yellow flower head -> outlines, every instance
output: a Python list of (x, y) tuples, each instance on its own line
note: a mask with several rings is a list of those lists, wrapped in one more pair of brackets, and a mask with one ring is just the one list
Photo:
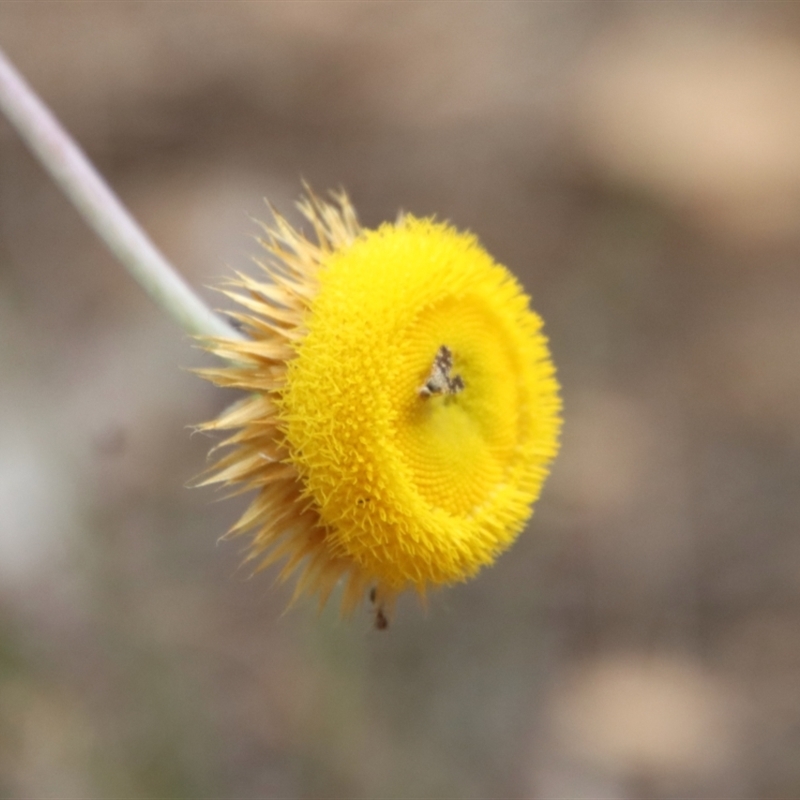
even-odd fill
[(368, 591), (376, 605), (376, 625), (384, 628), (395, 596), (408, 587), (424, 595), (426, 588), (464, 580), (495, 560), (513, 541), (527, 522), (558, 447), (560, 404), (558, 386), (540, 320), (513, 275), (492, 260), (473, 235), (432, 220), (406, 216), (372, 231), (361, 228), (345, 194), (332, 206), (310, 195), (299, 207), (315, 229), (316, 243), (296, 231), (279, 215), (263, 244), (271, 258), (259, 280), (239, 273), (225, 292), (245, 309), (234, 315), (250, 338), (246, 341), (210, 339), (207, 348), (230, 362), (230, 367), (201, 371), (217, 384), (248, 390), (249, 395), (204, 429), (239, 429), (220, 446), (231, 446), (208, 480), (258, 492), (232, 533), (255, 531), (250, 554), (262, 566), (286, 556), (282, 577), (301, 569), (295, 593), (317, 592), (323, 602), (340, 578), (347, 577), (342, 607), (349, 612)]

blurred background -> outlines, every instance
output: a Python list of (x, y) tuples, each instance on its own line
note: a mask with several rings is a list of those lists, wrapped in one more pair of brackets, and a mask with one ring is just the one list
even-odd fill
[(528, 530), (510, 553), (475, 581), (435, 594), (426, 613), (409, 597), (388, 632), (375, 632), (366, 609), (346, 623), (306, 602), (283, 614), (291, 587), (273, 585), (275, 570), (250, 579), (239, 567), (243, 542), (216, 542), (244, 506), (185, 486), (204, 466), (209, 439), (190, 430), (235, 399), (186, 371), (211, 361), (158, 310), (98, 242), (5, 123), (0, 119), (0, 795), (4, 798), (519, 798), (800, 797), (800, 3), (480, 2), (0, 3), (0, 44), (76, 137), (165, 253), (212, 304), (219, 301), (206, 287), (232, 267), (247, 268), (265, 196), (291, 216), (303, 177), (319, 190), (346, 187), (367, 227), (395, 217), (400, 208), (474, 230), (492, 254), (521, 277), (546, 323), (563, 388), (566, 418), (562, 451)]

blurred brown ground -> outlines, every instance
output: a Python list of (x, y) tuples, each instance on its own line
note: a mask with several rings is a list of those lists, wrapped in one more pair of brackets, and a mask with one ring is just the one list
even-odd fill
[(208, 441), (187, 427), (212, 416), (232, 399), (180, 369), (207, 362), (118, 267), (0, 119), (0, 798), (499, 798), (800, 797), (800, 5), (795, 3), (494, 3), (0, 3), (0, 43), (79, 140), (159, 244), (200, 292), (230, 266), (246, 267), (264, 196), (288, 212), (304, 178), (318, 189), (346, 187), (368, 226), (407, 210), (469, 228), (523, 280), (544, 317), (563, 385), (566, 413), (563, 449), (528, 532), (498, 564), (473, 582), (435, 595), (426, 615), (408, 599), (389, 633), (374, 633), (366, 612), (345, 623), (304, 603), (282, 616), (289, 589), (271, 586), (275, 572), (244, 580), (237, 543), (215, 543), (242, 506), (184, 486), (203, 466)]

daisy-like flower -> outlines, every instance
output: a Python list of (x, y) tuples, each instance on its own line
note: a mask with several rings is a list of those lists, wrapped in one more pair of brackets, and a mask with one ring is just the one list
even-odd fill
[(227, 449), (205, 481), (257, 492), (230, 534), (253, 533), (248, 557), (261, 567), (286, 558), (280, 577), (299, 573), (294, 596), (316, 592), (323, 604), (339, 579), (345, 579), (342, 607), (349, 613), (367, 593), (375, 605), (376, 627), (387, 626), (394, 600), (401, 591), (414, 588), (423, 598), (428, 588), (466, 580), (508, 548), (526, 524), (558, 447), (560, 408), (559, 389), (541, 323), (516, 279), (486, 253), (472, 234), (459, 232), (446, 224), (407, 215), (376, 230), (362, 229), (344, 193), (327, 204), (310, 193), (298, 206), (313, 228), (314, 241), (291, 227), (278, 213), (263, 242), (268, 258), (259, 277), (238, 273), (223, 291), (243, 309), (234, 314), (248, 340), (206, 339), (205, 347), (228, 362), (228, 366), (200, 371), (216, 384), (245, 390), (249, 395), (202, 429), (236, 431), (218, 446)]

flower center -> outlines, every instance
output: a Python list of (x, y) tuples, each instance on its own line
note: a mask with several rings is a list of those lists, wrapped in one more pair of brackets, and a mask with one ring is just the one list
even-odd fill
[[(430, 505), (455, 516), (468, 516), (474, 513), (504, 481), (518, 441), (520, 399), (516, 377), (517, 368), (502, 326), (480, 297), (461, 296), (457, 299), (449, 298), (419, 314), (401, 338), (400, 363), (404, 365), (397, 376), (396, 397), (407, 399), (398, 403), (400, 412), (395, 424), (394, 439), (415, 489)], [(434, 360), (424, 383), (420, 386), (420, 365), (430, 364), (431, 352)]]

